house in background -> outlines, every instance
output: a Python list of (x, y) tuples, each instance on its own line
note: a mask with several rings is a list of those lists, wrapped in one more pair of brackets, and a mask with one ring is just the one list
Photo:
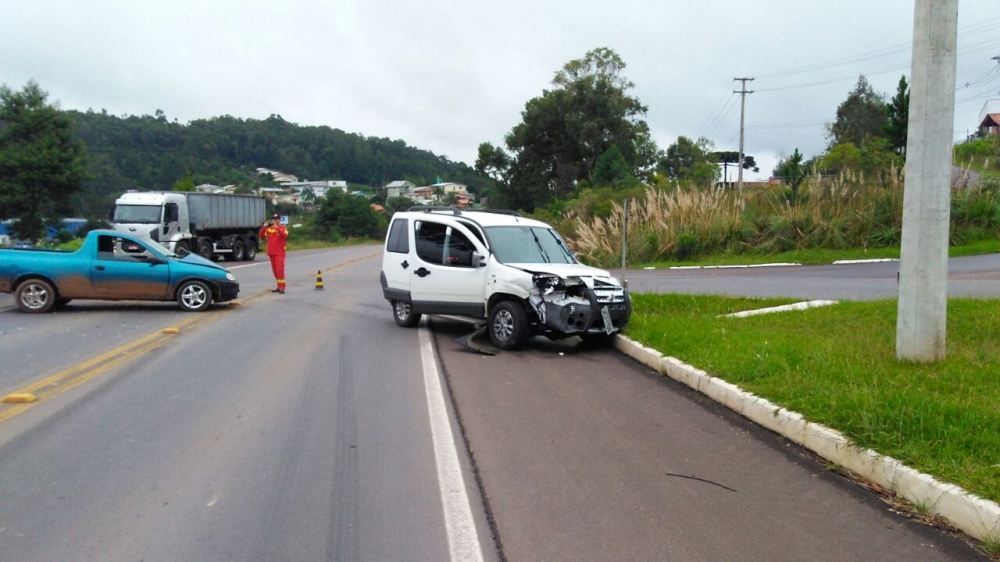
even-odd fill
[(314, 197), (318, 200), (324, 198), (330, 189), (339, 189), (345, 193), (348, 191), (347, 181), (337, 180), (307, 181), (282, 182), (281, 186), (290, 192), (299, 194), (307, 188), (312, 190)]
[(404, 197), (412, 193), (416, 186), (411, 182), (403, 180), (396, 180), (384, 186), (386, 191), (386, 198), (400, 197)]
[(979, 122), (978, 129), (979, 135), (983, 137), (1000, 136), (1000, 100), (988, 100), (985, 104), (979, 116)]

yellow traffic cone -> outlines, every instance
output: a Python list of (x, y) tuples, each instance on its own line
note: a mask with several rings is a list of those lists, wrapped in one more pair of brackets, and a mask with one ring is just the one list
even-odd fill
[(317, 274), (315, 286), (315, 290), (322, 290), (325, 288), (323, 287), (322, 272), (318, 270)]

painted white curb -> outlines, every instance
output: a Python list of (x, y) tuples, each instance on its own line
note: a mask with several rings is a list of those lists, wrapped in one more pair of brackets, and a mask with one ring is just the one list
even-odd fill
[(898, 262), (898, 259), (890, 258), (886, 258), (882, 259), (870, 259), (848, 260), (839, 260), (832, 262), (833, 265), (852, 264), (878, 263), (889, 262)]
[(1000, 538), (1000, 505), (974, 495), (955, 485), (941, 482), (930, 476), (909, 468), (897, 460), (868, 449), (858, 448), (839, 432), (819, 424), (810, 422), (798, 413), (787, 410), (681, 361), (644, 346), (620, 334), (615, 340), (616, 349), (653, 369), (706, 395), (762, 426), (857, 474), (861, 477), (897, 494), (916, 505), (928, 506), (930, 512), (946, 519), (957, 528), (977, 539)]
[(742, 269), (751, 268), (774, 267), (780, 267), (801, 266), (801, 263), (770, 263), (766, 264), (736, 265), (721, 265), (699, 266), (673, 266), (668, 269), (675, 270), (704, 269)]
[(740, 318), (764, 314), (806, 309), (825, 306), (830, 306), (838, 303), (838, 301), (824, 300), (815, 300), (759, 309), (749, 310), (724, 315), (725, 317)]

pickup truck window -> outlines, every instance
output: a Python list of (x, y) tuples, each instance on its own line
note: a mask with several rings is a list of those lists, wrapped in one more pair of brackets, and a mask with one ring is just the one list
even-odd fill
[(161, 207), (149, 205), (116, 205), (111, 223), (122, 223), (159, 224), (161, 215)]
[(132, 262), (147, 261), (152, 254), (146, 247), (138, 243), (131, 240), (115, 236), (107, 235), (100, 235), (97, 240), (98, 254), (98, 259), (103, 260)]

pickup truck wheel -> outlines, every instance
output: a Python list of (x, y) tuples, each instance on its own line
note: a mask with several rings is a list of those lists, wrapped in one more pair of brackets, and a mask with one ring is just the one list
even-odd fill
[(422, 314), (412, 312), (411, 303), (400, 301), (392, 301), (391, 303), (393, 311), (394, 319), (399, 326), (411, 328), (418, 325)]
[(254, 261), (257, 253), (257, 242), (253, 239), (248, 239), (245, 249), (246, 261)]
[(202, 281), (194, 280), (183, 283), (177, 293), (177, 301), (182, 310), (189, 312), (195, 312), (202, 311), (209, 307), (212, 301), (212, 294), (208, 285)]
[(232, 257), (233, 261), (244, 261), (246, 258), (246, 245), (242, 240), (238, 239), (234, 243), (232, 249)]
[(214, 252), (214, 247), (213, 243), (210, 239), (204, 238), (199, 241), (198, 246), (198, 254), (204, 258), (210, 260), (212, 259)]
[(492, 343), (499, 349), (508, 350), (514, 349), (521, 345), (528, 336), (528, 319), (525, 309), (520, 303), (508, 300), (497, 303), (489, 313), (489, 335)]
[(40, 279), (29, 279), (20, 284), (16, 291), (16, 301), (18, 308), (24, 312), (31, 313), (41, 313), (49, 311), (55, 304), (57, 299), (56, 293), (52, 285), (45, 281)]

